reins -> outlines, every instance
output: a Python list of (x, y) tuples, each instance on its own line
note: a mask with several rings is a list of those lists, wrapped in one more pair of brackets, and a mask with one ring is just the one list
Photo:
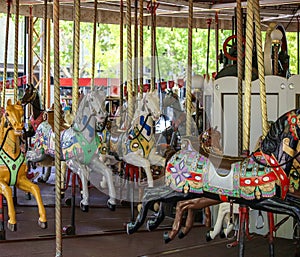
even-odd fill
[(250, 155), (256, 163), (257, 163), (265, 167), (274, 168), (281, 167), (293, 161), (298, 157), (300, 156), (300, 152), (299, 152), (296, 154), (288, 160), (283, 163), (277, 165), (271, 166), (273, 165), (269, 165), (265, 163), (263, 163), (259, 160), (258, 160), (254, 154), (255, 153), (251, 153), (251, 155)]

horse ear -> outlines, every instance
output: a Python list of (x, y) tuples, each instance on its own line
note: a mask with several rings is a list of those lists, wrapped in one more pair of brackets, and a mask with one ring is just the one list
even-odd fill
[(21, 105), (21, 101), (19, 99), (16, 104)]
[(12, 101), (13, 100), (9, 99), (7, 101), (7, 106), (10, 105), (12, 105)]

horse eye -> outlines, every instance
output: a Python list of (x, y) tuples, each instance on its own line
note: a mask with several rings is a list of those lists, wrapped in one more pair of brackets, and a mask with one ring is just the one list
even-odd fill
[(292, 172), (291, 175), (291, 177), (295, 180), (299, 179), (299, 174), (296, 172)]

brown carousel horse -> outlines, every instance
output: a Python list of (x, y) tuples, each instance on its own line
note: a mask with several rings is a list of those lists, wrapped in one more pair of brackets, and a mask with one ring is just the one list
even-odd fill
[[(238, 162), (228, 160), (224, 163), (215, 156), (208, 155), (209, 158), (193, 149), (189, 141), (185, 140), (182, 149), (171, 158), (166, 167), (166, 185), (147, 190), (144, 196), (141, 210), (135, 221), (127, 224), (127, 233), (131, 234), (138, 230), (146, 220), (148, 209), (155, 201), (166, 202), (179, 202), (185, 200), (187, 205), (197, 204), (199, 209), (225, 202), (230, 201), (241, 205), (240, 218), (240, 227), (239, 256), (244, 256), (244, 244), (246, 215), (245, 210), (249, 207), (253, 209), (269, 212), (269, 246), (270, 256), (274, 256), (273, 234), (275, 227), (272, 213), (284, 214), (294, 217), (299, 228), (300, 220), (300, 200), (289, 193), (289, 177), (294, 161), (300, 162), (300, 153), (297, 147), (300, 137), (300, 108), (288, 112), (281, 116), (276, 122), (272, 124), (268, 133), (261, 143), (260, 147), (249, 156)], [(167, 243), (174, 238), (181, 228), (181, 215), (185, 208), (177, 205), (178, 210), (173, 225), (172, 232), (164, 234), (164, 239)], [(154, 219), (148, 221), (148, 228), (156, 228), (162, 220), (159, 213)], [(299, 256), (299, 246), (295, 255)], [(158, 211), (163, 212), (162, 208)]]
[(0, 143), (1, 141), (0, 150), (0, 193), (4, 195), (7, 202), (9, 219), (7, 225), (9, 230), (14, 231), (17, 229), (16, 222), (16, 215), (13, 202), (11, 186), (15, 186), (23, 191), (32, 193), (37, 201), (39, 213), (38, 225), (42, 228), (47, 228), (47, 222), (45, 210), (41, 196), (39, 187), (27, 178), (27, 166), (25, 162), (25, 156), (21, 149), (21, 140), (24, 124), (23, 120), (24, 118), (24, 112), (21, 104), (18, 100), (17, 104), (12, 104), (8, 99), (6, 109), (1, 118), (0, 129)]
[[(27, 104), (31, 104), (32, 108), (32, 114), (30, 117), (30, 123), (28, 129), (25, 134), (26, 138), (31, 138), (35, 136), (37, 129), (41, 123), (47, 120), (53, 129), (54, 123), (54, 112), (52, 108), (47, 111), (43, 109), (41, 105), (41, 101), (38, 89), (31, 84), (27, 84), (24, 94), (20, 100), (24, 108)], [(37, 165), (47, 168), (43, 175), (38, 178), (38, 182), (45, 183), (47, 182), (51, 174), (51, 169), (53, 165), (54, 167), (54, 162), (53, 158), (49, 157), (44, 160)], [(64, 175), (66, 168), (65, 162), (62, 162), (62, 171), (64, 171), (62, 177), (62, 185), (64, 182)], [(62, 120), (61, 123), (61, 129), (65, 129), (67, 126), (65, 123), (64, 125)], [(29, 163), (29, 167), (37, 168), (35, 163)]]

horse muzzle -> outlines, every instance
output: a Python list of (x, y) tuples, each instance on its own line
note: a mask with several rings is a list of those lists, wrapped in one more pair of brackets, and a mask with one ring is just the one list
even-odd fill
[(14, 134), (17, 136), (21, 136), (23, 132), (23, 128), (19, 128), (14, 130)]

